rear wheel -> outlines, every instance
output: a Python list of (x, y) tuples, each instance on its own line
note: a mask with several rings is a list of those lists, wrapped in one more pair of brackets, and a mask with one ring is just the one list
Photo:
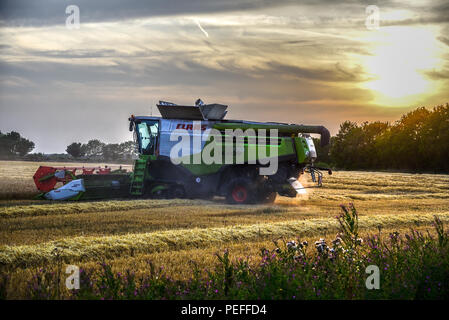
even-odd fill
[(227, 190), (226, 197), (227, 202), (233, 204), (245, 204), (252, 203), (254, 198), (254, 192), (251, 181), (245, 178), (238, 178), (231, 180), (226, 189)]

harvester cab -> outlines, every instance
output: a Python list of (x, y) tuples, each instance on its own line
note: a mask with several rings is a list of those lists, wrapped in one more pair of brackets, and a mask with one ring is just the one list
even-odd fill
[(320, 187), (322, 183), (322, 170), (327, 170), (331, 175), (331, 169), (314, 167), (317, 154), (311, 134), (320, 134), (322, 146), (327, 145), (330, 139), (329, 131), (325, 127), (269, 122), (258, 122), (239, 120), (225, 120), (228, 106), (220, 104), (206, 104), (198, 98), (194, 106), (180, 105), (169, 102), (161, 101), (157, 104), (161, 117), (131, 115), (128, 129), (133, 133), (139, 156), (134, 162), (133, 172), (116, 171), (112, 172), (82, 170), (83, 174), (77, 175), (68, 168), (63, 170), (49, 167), (41, 168), (35, 174), (36, 184), (44, 197), (58, 180), (66, 184), (73, 180), (82, 180), (78, 185), (83, 187), (75, 189), (66, 186), (64, 193), (66, 200), (70, 193), (76, 194), (70, 200), (95, 199), (113, 197), (175, 198), (210, 198), (214, 196), (224, 196), (229, 203), (240, 204), (273, 202), (277, 194), (292, 197), (304, 192), (304, 187), (298, 182), (298, 177), (307, 172)]
[(157, 152), (156, 148), (158, 144), (159, 130), (159, 119), (144, 119), (136, 120), (134, 117), (134, 121), (130, 121), (130, 131), (133, 131), (135, 127), (134, 136), (134, 140), (136, 141), (139, 154), (146, 155), (150, 155), (155, 156)]

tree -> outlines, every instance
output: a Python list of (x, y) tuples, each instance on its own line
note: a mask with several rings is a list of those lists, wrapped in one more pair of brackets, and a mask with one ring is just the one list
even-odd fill
[(350, 169), (358, 166), (360, 162), (360, 156), (361, 158), (359, 147), (363, 142), (363, 133), (362, 128), (358, 126), (355, 122), (346, 121), (340, 125), (340, 129), (333, 142), (330, 150), (330, 154), (337, 167)]
[(377, 142), (385, 133), (389, 129), (389, 124), (385, 122), (376, 121), (371, 123), (366, 122), (362, 124), (361, 129), (363, 133), (363, 140), (361, 145), (359, 145), (358, 150), (360, 157), (361, 163), (359, 163), (359, 167), (364, 168), (378, 168), (382, 166), (381, 156), (382, 152), (381, 148)]
[(87, 144), (83, 144), (81, 148), (82, 152), (90, 159), (95, 158), (102, 158), (103, 156), (103, 149), (105, 145), (105, 144), (100, 141), (96, 139), (95, 139), (88, 141), (88, 143)]
[(103, 148), (103, 156), (105, 160), (110, 161), (115, 161), (128, 160), (132, 159), (135, 154), (136, 156), (136, 147), (134, 142), (132, 141), (129, 141), (118, 144), (106, 144)]
[[(326, 145), (327, 146), (322, 147), (320, 141), (322, 141), (318, 138), (313, 138), (313, 140), (317, 154), (317, 158), (316, 162), (318, 163), (320, 162), (329, 165), (331, 164), (332, 160), (330, 156), (330, 144)], [(334, 136), (333, 138), (332, 136), (331, 141), (332, 143)]]
[(103, 147), (103, 156), (105, 160), (109, 161), (113, 161), (120, 160), (121, 156), (120, 144), (108, 144)]
[(82, 147), (82, 144), (80, 143), (73, 142), (73, 143), (68, 146), (67, 145), (66, 151), (68, 154), (75, 158), (78, 158), (84, 155), (84, 151)]
[(136, 144), (134, 141), (127, 141), (120, 144), (120, 146), (121, 158), (124, 160), (129, 160), (134, 158), (138, 156), (138, 154)]
[(26, 139), (22, 138), (21, 140), (16, 143), (14, 150), (16, 151), (14, 152), (18, 154), (22, 157), (26, 155), (33, 150), (35, 146), (34, 142), (30, 141)]
[(35, 146), (34, 142), (22, 137), (18, 132), (12, 131), (10, 133), (4, 134), (0, 133), (0, 155), (4, 157), (15, 157), (20, 156), (21, 158), (33, 150)]
[(395, 123), (391, 130), (390, 138), (388, 142), (390, 145), (390, 157), (391, 165), (396, 168), (418, 170), (423, 168), (424, 161), (423, 154), (419, 154), (419, 147), (422, 143), (422, 128), (432, 112), (423, 107), (414, 110), (402, 116), (400, 120)]
[(419, 146), (419, 152), (426, 167), (435, 171), (449, 171), (449, 104), (436, 106), (423, 125), (420, 132), (421, 136), (421, 142)]

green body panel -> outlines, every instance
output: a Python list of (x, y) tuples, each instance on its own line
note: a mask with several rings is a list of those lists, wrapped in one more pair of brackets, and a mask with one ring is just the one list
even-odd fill
[(295, 143), (296, 151), (297, 155), (298, 163), (302, 163), (306, 162), (307, 158), (306, 152), (310, 150), (309, 149), (305, 139), (301, 137), (297, 137), (294, 139)]
[[(258, 161), (274, 157), (286, 157), (296, 155), (298, 158), (298, 163), (303, 163), (307, 160), (306, 153), (308, 149), (304, 139), (300, 137), (293, 138), (289, 137), (280, 137), (276, 139), (276, 143), (272, 145), (257, 145), (257, 137), (248, 137), (240, 147), (234, 144), (232, 149), (228, 148), (233, 151), (232, 163), (220, 164), (213, 163), (209, 164), (203, 162), (203, 154), (209, 154), (213, 159), (215, 148), (221, 148), (221, 157), (224, 163), (226, 148), (226, 135), (222, 135), (222, 141), (216, 142), (213, 138), (208, 141), (203, 149), (201, 154), (197, 154), (183, 157), (181, 165), (190, 171), (194, 175), (199, 175), (197, 176), (212, 174), (217, 172), (225, 165), (242, 164), (242, 153), (243, 155), (243, 164), (254, 164)], [(271, 148), (276, 148), (277, 152), (271, 153)], [(260, 148), (266, 148), (262, 152)], [(268, 143), (271, 143), (268, 138)], [(263, 156), (259, 155), (260, 152)]]

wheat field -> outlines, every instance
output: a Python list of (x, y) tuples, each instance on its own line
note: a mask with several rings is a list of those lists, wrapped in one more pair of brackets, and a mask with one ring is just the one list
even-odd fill
[[(437, 214), (443, 222), (449, 222), (449, 175), (338, 171), (324, 178), (323, 187), (315, 188), (308, 177), (302, 177), (300, 182), (309, 187), (307, 194), (292, 198), (278, 197), (274, 205), (226, 205), (223, 199), (217, 198), (211, 201), (201, 200), (119, 200), (87, 202), (65, 202), (57, 203), (32, 199), (36, 191), (31, 177), (41, 163), (13, 161), (0, 161), (0, 271), (11, 276), (8, 291), (11, 296), (20, 297), (25, 282), (38, 267), (55, 265), (54, 248), (58, 250), (58, 258), (66, 263), (95, 268), (99, 261), (109, 262), (115, 270), (131, 269), (137, 273), (145, 272), (148, 267), (148, 261), (165, 268), (166, 272), (177, 278), (187, 278), (191, 273), (192, 263), (204, 268), (212, 268), (216, 261), (214, 253), (228, 249), (237, 257), (256, 257), (261, 247), (273, 247), (272, 241), (281, 238), (289, 239), (298, 237), (312, 241), (322, 237), (333, 237), (337, 229), (335, 217), (339, 212), (339, 205), (353, 202), (360, 213), (360, 226), (362, 234), (394, 231), (405, 232), (411, 228), (427, 229)], [(65, 166), (81, 165), (70, 163), (62, 163), (44, 165)]]

